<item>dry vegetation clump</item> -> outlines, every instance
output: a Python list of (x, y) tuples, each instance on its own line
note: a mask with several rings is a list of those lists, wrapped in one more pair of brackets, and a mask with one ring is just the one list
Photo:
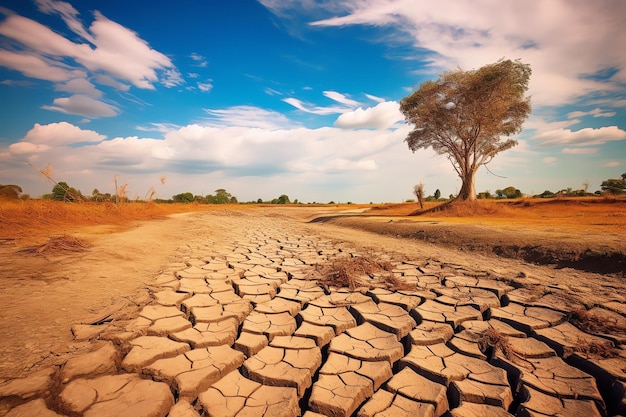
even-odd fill
[(615, 320), (603, 317), (599, 317), (589, 313), (587, 310), (581, 308), (571, 312), (568, 319), (573, 325), (586, 332), (592, 334), (621, 334), (626, 333), (626, 328)]
[(317, 272), (321, 274), (320, 284), (331, 287), (346, 288), (353, 290), (358, 287), (362, 286), (371, 287), (381, 287), (393, 290), (404, 290), (413, 289), (415, 288), (392, 274), (393, 265), (390, 262), (378, 259), (373, 255), (362, 255), (360, 256), (343, 257), (332, 261), (327, 264), (316, 267)]
[(489, 349), (500, 351), (507, 360), (512, 361), (515, 359), (516, 355), (511, 346), (508, 340), (508, 337), (504, 335), (493, 327), (489, 327), (488, 329), (480, 333), (478, 342), (479, 348), (483, 353)]
[(619, 356), (620, 350), (613, 345), (610, 341), (602, 342), (594, 341), (590, 341), (578, 338), (574, 350), (574, 352), (582, 354), (586, 356), (599, 356), (603, 358), (611, 358)]
[(52, 237), (44, 244), (34, 246), (21, 250), (20, 253), (43, 254), (57, 254), (69, 252), (81, 252), (90, 247), (90, 244), (84, 240), (79, 238), (67, 235), (63, 235), (58, 237)]

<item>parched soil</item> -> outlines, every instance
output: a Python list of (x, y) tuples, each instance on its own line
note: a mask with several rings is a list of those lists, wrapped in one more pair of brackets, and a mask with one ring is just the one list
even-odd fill
[(532, 201), (492, 204), (478, 213), (456, 217), (452, 214), (432, 213), (422, 216), (405, 216), (416, 211), (416, 204), (377, 206), (355, 213), (325, 214), (310, 220), (314, 222), (328, 223), (401, 238), (423, 241), (465, 252), (474, 252), (521, 260), (535, 264), (553, 266), (557, 268), (571, 268), (592, 272), (622, 276), (626, 275), (626, 200), (597, 199), (588, 201), (572, 199), (566, 200)]
[[(624, 209), (620, 202), (607, 206), (576, 206), (569, 217), (561, 207), (531, 222), (513, 207), (466, 220), (443, 216), (405, 216), (415, 206), (397, 207), (227, 207), (111, 226), (66, 224), (50, 239), (1, 239), (0, 261), (0, 415), (43, 415), (50, 410), (64, 416), (105, 415), (101, 407), (133, 407), (133, 401), (143, 401), (132, 415), (221, 415), (219, 405), (235, 402), (239, 390), (247, 392), (250, 408), (260, 400), (270, 413), (296, 417), (308, 410), (327, 415), (394, 413), (393, 406), (422, 412), (488, 415), (558, 412), (564, 415), (605, 415), (625, 412), (626, 356), (624, 349), (626, 286), (623, 277)], [(196, 360), (198, 373), (184, 375), (179, 363)], [(113, 381), (120, 386), (119, 401), (105, 398)], [(447, 371), (441, 373), (430, 365), (433, 354), (445, 362)], [(417, 381), (428, 390), (428, 400), (405, 381)], [(201, 330), (202, 342), (188, 335), (192, 328)], [(209, 363), (219, 370), (216, 376), (201, 368)], [(339, 381), (353, 381), (349, 389)]]

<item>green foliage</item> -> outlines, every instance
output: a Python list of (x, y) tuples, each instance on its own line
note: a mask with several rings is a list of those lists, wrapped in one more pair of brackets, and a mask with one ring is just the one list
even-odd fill
[(289, 198), (287, 195), (283, 194), (277, 198), (274, 199), (269, 203), (274, 204), (289, 204), (291, 203)]
[(545, 198), (553, 198), (557, 195), (549, 190), (545, 190), (544, 192), (534, 197)]
[(439, 200), (440, 196), (441, 198), (441, 193), (439, 189), (436, 189), (435, 194), (434, 192), (434, 196), (435, 200)]
[(475, 200), (474, 183), (475, 175), (479, 167), (489, 163), (495, 155), (516, 145), (517, 141), (503, 138), (520, 132), (524, 121), (531, 112), (530, 98), (524, 96), (527, 90), (531, 72), (530, 66), (519, 61), (502, 60), (471, 71), (455, 70), (442, 74), (438, 80), (425, 82), (413, 93), (401, 100), (400, 108), (407, 122), (414, 125), (414, 130), (410, 132), (405, 140), (412, 151), (430, 148), (442, 155), (447, 155), (462, 182), (459, 198), (466, 200)]
[(215, 195), (208, 195), (205, 197), (208, 204), (237, 204), (238, 202), (237, 198), (233, 196), (228, 192), (224, 189), (219, 189), (215, 190)]
[(194, 201), (194, 196), (193, 194), (189, 192), (184, 192), (186, 193), (181, 193), (173, 196), (172, 199), (174, 202), (183, 203), (189, 203)]
[(65, 182), (62, 181), (55, 184), (52, 190), (52, 193), (44, 196), (53, 200), (60, 201), (71, 202), (75, 202), (84, 200), (82, 193), (78, 190), (70, 186)]
[(503, 198), (510, 199), (521, 198), (522, 196), (522, 192), (518, 189), (514, 188), (516, 187), (509, 186), (504, 189), (503, 190), (499, 189), (495, 191), (497, 198)]
[(617, 195), (622, 194), (626, 194), (626, 174), (623, 174), (621, 179), (608, 179), (602, 182), (601, 187), (602, 191), (611, 194)]

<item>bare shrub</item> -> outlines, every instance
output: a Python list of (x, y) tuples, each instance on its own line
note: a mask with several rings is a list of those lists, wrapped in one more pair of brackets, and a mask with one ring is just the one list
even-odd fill
[(420, 210), (424, 208), (424, 184), (420, 182), (420, 183), (414, 186), (414, 190), (413, 190), (416, 197), (420, 206)]

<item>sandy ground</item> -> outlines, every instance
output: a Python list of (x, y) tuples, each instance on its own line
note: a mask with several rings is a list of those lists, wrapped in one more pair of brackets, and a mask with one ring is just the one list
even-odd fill
[(432, 259), (459, 265), (476, 272), (477, 276), (486, 275), (505, 279), (517, 285), (542, 284), (571, 298), (572, 303), (583, 302), (587, 305), (600, 304), (610, 294), (626, 294), (626, 285), (623, 278), (613, 274), (596, 274), (575, 269), (533, 265), (522, 260), (510, 259), (479, 252), (468, 252), (466, 248), (455, 249), (418, 240), (401, 238), (333, 224), (329, 222), (309, 222), (323, 214), (318, 209), (261, 208), (242, 211), (227, 210), (205, 213), (200, 212), (174, 215), (165, 220), (136, 223), (133, 227), (122, 230), (102, 226), (75, 230), (72, 235), (88, 240), (92, 246), (84, 252), (49, 256), (17, 253), (20, 248), (12, 244), (0, 245), (0, 304), (2, 308), (0, 318), (0, 379), (22, 376), (30, 371), (51, 364), (61, 364), (70, 356), (89, 349), (88, 343), (75, 341), (70, 330), (77, 323), (89, 323), (109, 314), (118, 317), (135, 314), (139, 307), (150, 300), (149, 283), (166, 264), (184, 261), (185, 249), (197, 243), (211, 241), (229, 243), (235, 230), (245, 228), (249, 222), (275, 224), (279, 222), (285, 230), (346, 242), (356, 247), (389, 254), (398, 259)]

